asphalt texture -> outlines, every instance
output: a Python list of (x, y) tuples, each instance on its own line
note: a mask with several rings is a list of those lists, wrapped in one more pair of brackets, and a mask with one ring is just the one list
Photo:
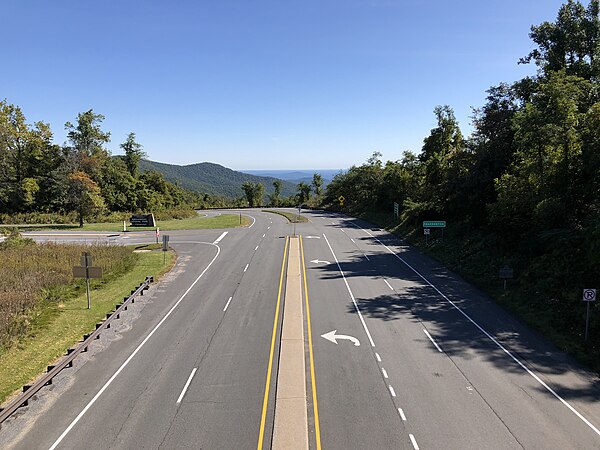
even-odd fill
[[(600, 391), (597, 378), (580, 367), (455, 274), (384, 231), (358, 220), (328, 212), (302, 211), (311, 221), (295, 225), (302, 238), (311, 321), (304, 326), (312, 331), (315, 377), (313, 381), (305, 332), (309, 448), (342, 449), (571, 449), (600, 448)], [(98, 345), (72, 369), (65, 369), (55, 384), (39, 392), (38, 397), (0, 427), (0, 448), (23, 449), (54, 448), (241, 449), (257, 447), (286, 237), (294, 230), (284, 217), (255, 210), (244, 211), (254, 219), (250, 228), (166, 232), (179, 257), (174, 271), (152, 287), (136, 307), (135, 319), (106, 333)], [(75, 233), (36, 234), (36, 240), (142, 243), (153, 242), (153, 234), (132, 232), (83, 235)], [(278, 357), (276, 350), (267, 401), (264, 448), (270, 447), (273, 428)], [(337, 344), (320, 336), (335, 331)], [(312, 386), (317, 387), (314, 406)]]

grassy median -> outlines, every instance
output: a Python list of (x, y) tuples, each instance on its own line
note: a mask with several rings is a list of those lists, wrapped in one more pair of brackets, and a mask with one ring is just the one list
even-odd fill
[[(0, 349), (0, 403), (13, 393), (45, 371), (47, 365), (55, 361), (87, 333), (95, 329), (95, 324), (105, 318), (107, 313), (113, 310), (115, 306), (149, 275), (157, 277), (170, 270), (176, 259), (174, 252), (169, 252), (164, 264), (162, 251), (152, 251), (140, 253), (133, 253), (134, 247), (128, 247), (125, 257), (132, 259), (131, 263), (108, 272), (105, 280), (93, 280), (91, 296), (91, 309), (87, 310), (87, 298), (81, 282), (75, 282), (43, 288), (37, 295), (37, 303), (21, 311), (21, 317), (17, 317), (17, 322), (22, 321), (21, 326), (25, 327), (23, 333), (12, 336), (11, 340)], [(97, 255), (100, 247), (90, 249), (91, 255)], [(23, 271), (22, 265), (16, 265), (15, 272)], [(42, 257), (38, 257), (37, 265), (43, 263)], [(60, 246), (55, 245), (54, 252), (59, 252)], [(56, 298), (59, 293), (61, 298)]]
[(280, 215), (286, 217), (290, 223), (303, 223), (308, 222), (308, 218), (304, 216), (297, 214), (289, 212), (276, 210), (263, 210), (263, 212), (266, 212)]

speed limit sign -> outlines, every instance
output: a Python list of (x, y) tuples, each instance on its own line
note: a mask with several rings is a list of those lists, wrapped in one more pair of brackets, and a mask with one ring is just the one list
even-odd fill
[(596, 301), (596, 289), (584, 289), (583, 292), (583, 301), (588, 302)]

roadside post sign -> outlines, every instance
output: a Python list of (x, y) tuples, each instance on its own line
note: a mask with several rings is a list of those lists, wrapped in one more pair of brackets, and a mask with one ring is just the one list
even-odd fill
[(445, 228), (446, 226), (446, 221), (423, 221), (423, 228)]
[(443, 231), (446, 226), (446, 221), (423, 221), (423, 228), (441, 228), (442, 230), (441, 235), (443, 239), (444, 232)]
[(394, 216), (397, 220), (399, 216), (399, 204), (396, 202), (393, 203), (394, 211)]
[(160, 231), (159, 227), (157, 227), (156, 230), (156, 244), (158, 244), (159, 243)]
[(345, 201), (345, 197), (342, 195), (341, 194), (338, 198), (338, 199), (340, 203), (340, 205), (342, 205), (343, 206)]
[(92, 257), (89, 253), (85, 252), (80, 259), (81, 266), (73, 266), (73, 278), (86, 278), (87, 308), (90, 309), (91, 307), (90, 294), (90, 287), (89, 280), (92, 278), (102, 278), (102, 267), (92, 267)]
[(430, 234), (430, 228), (424, 228), (424, 233), (426, 240), (426, 244), (428, 244), (428, 238)]
[(505, 291), (506, 289), (507, 283), (507, 279), (512, 279), (514, 274), (513, 268), (510, 267), (506, 265), (505, 266), (499, 269), (499, 279), (503, 279), (504, 289)]
[(163, 265), (164, 264), (166, 259), (166, 252), (168, 251), (169, 247), (169, 235), (163, 235), (162, 240), (163, 261)]
[(596, 296), (597, 292), (596, 289), (587, 288), (583, 290), (583, 301), (586, 302), (586, 320), (584, 340), (587, 342), (588, 337), (589, 315), (590, 307), (589, 309), (590, 302), (596, 301)]

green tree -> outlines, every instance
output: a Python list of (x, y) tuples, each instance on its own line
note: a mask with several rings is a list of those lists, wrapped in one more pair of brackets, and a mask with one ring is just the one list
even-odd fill
[(139, 164), (140, 160), (146, 157), (146, 153), (142, 149), (142, 145), (136, 142), (135, 137), (135, 133), (132, 132), (128, 134), (126, 141), (122, 144), (119, 145), (125, 152), (124, 160), (126, 165), (129, 172), (132, 177), (137, 178), (139, 171)]
[(322, 193), (323, 195), (323, 178), (320, 174), (316, 173), (313, 176), (312, 184), (313, 188), (316, 198), (316, 202), (320, 204)]
[(555, 71), (565, 70), (568, 75), (576, 75), (588, 79), (600, 76), (600, 67), (598, 59), (600, 50), (600, 22), (599, 18), (600, 4), (599, 0), (591, 0), (586, 8), (579, 1), (569, 0), (560, 7), (555, 23), (545, 22), (537, 26), (531, 26), (530, 38), (538, 46), (518, 62), (523, 63), (535, 62), (545, 75)]
[(297, 200), (299, 205), (303, 205), (304, 204), (310, 200), (310, 195), (312, 190), (311, 185), (302, 182), (297, 185), (298, 194), (297, 192)]
[(244, 182), (242, 185), (242, 189), (244, 192), (249, 207), (255, 207), (262, 206), (265, 187), (262, 183)]
[(94, 113), (91, 109), (83, 113), (78, 114), (77, 125), (67, 122), (64, 127), (68, 131), (67, 136), (71, 144), (68, 150), (71, 172), (71, 187), (70, 191), (72, 204), (79, 215), (79, 225), (83, 227), (84, 217), (92, 210), (100, 206), (101, 202), (96, 197), (96, 193), (100, 197), (98, 183), (101, 178), (101, 171), (104, 164), (109, 157), (109, 152), (102, 146), (110, 141), (110, 133), (102, 131), (100, 125), (104, 119), (103, 115)]
[(276, 207), (280, 205), (281, 201), (281, 191), (283, 183), (281, 180), (274, 180), (273, 183), (274, 190), (273, 194), (271, 194), (269, 198), (269, 202), (270, 206), (272, 206)]

